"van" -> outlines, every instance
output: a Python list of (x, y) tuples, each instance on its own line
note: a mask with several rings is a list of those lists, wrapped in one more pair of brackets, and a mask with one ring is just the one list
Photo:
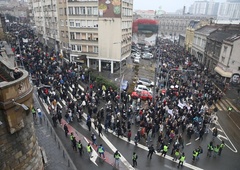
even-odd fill
[(147, 91), (152, 94), (152, 90), (144, 85), (138, 85), (135, 87), (135, 91), (138, 92), (145, 91), (143, 90)]

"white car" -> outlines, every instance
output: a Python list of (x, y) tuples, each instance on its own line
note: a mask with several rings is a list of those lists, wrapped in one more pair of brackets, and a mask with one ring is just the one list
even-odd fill
[(140, 57), (135, 57), (133, 61), (135, 63), (139, 64), (140, 62)]
[(153, 58), (153, 54), (149, 53), (145, 53), (142, 55), (142, 59), (152, 59)]
[(154, 87), (154, 82), (146, 78), (139, 78), (137, 82), (137, 84), (139, 84), (152, 87), (153, 85)]
[(145, 90), (146, 91), (147, 91), (152, 94), (152, 90), (144, 85), (137, 85), (134, 90), (137, 92), (140, 92)]

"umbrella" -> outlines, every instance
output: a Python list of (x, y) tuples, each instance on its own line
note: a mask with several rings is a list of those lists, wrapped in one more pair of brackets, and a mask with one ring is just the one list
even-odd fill
[(170, 88), (174, 88), (174, 85), (171, 85)]
[(175, 84), (175, 88), (178, 88), (180, 86), (176, 85)]

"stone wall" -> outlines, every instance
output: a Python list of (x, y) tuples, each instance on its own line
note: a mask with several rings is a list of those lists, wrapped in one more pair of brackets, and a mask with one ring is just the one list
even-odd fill
[[(38, 144), (35, 134), (33, 124), (33, 120), (32, 115), (30, 109), (33, 103), (32, 94), (32, 86), (30, 85), (27, 72), (23, 71), (23, 75), (21, 78), (9, 83), (9, 84), (0, 85), (0, 170), (43, 170), (43, 165), (41, 153)], [(13, 99), (18, 103), (26, 105), (29, 109), (27, 110), (23, 109), (23, 107), (13, 103), (12, 100)], [(21, 87), (21, 89), (18, 88)]]

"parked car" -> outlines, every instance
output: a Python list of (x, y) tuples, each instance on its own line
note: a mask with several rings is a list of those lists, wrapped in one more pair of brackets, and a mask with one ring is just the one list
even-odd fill
[(137, 84), (141, 84), (146, 86), (150, 86), (150, 87), (154, 86), (154, 82), (146, 78), (140, 78), (137, 80)]
[(129, 83), (127, 80), (123, 80), (121, 83), (121, 90), (126, 91), (128, 89)]
[(145, 91), (143, 90), (150, 92), (152, 95), (152, 90), (144, 85), (137, 85), (134, 90), (138, 92)]
[(131, 97), (134, 99), (140, 98), (142, 100), (152, 100), (152, 94), (149, 92), (144, 90), (140, 92), (133, 91), (135, 92), (132, 92)]
[(134, 53), (132, 53), (131, 56), (131, 58), (135, 59), (133, 58), (137, 57), (140, 57), (140, 53), (138, 52)]
[(135, 63), (139, 64), (140, 62), (140, 57), (135, 57), (133, 61)]
[(149, 53), (145, 53), (142, 55), (142, 59), (152, 59), (153, 58), (153, 54)]

